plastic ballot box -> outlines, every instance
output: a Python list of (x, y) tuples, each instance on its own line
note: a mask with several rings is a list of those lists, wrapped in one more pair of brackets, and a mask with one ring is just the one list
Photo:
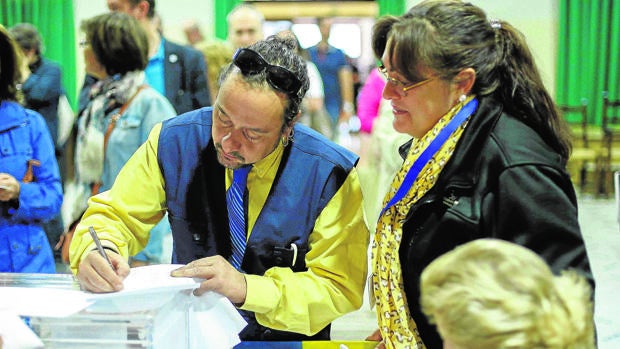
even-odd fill
[[(88, 300), (84, 308), (70, 315), (64, 316), (62, 306), (70, 307), (81, 306), (72, 302), (86, 292), (79, 291), (79, 285), (70, 274), (18, 274), (0, 273), (0, 287), (5, 291), (20, 290), (14, 301), (22, 304), (17, 309), (27, 309), (19, 311), (22, 318), (42, 341), (45, 348), (81, 349), (140, 348), (166, 349), (171, 348), (189, 348), (189, 337), (190, 333), (188, 323), (189, 302), (191, 290), (176, 290), (172, 292), (152, 292), (128, 294), (124, 297), (99, 298), (94, 301)], [(28, 309), (26, 302), (41, 304), (40, 308), (49, 308), (49, 311)], [(23, 313), (36, 315), (23, 315)]]
[[(42, 317), (31, 317), (29, 325), (45, 344), (45, 348), (78, 348), (82, 349), (123, 348), (146, 348), (153, 349), (176, 348), (189, 348), (187, 305), (187, 296), (180, 292), (161, 304), (150, 307), (153, 303), (149, 301), (149, 308), (140, 310), (130, 308), (125, 312), (115, 307), (111, 313), (97, 305), (94, 309), (88, 308), (74, 315), (62, 318)], [(140, 299), (133, 300), (139, 303)]]

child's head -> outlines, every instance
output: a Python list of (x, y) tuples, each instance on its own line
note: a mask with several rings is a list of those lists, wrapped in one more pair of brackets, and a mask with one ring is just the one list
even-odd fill
[(519, 245), (502, 240), (482, 239), (462, 245), (436, 259), (423, 272), (421, 282), (421, 304), (424, 312), (431, 322), (435, 323), (447, 347), (456, 349), (517, 348), (594, 348), (594, 328), (590, 288), (585, 279), (571, 272), (565, 272), (558, 276), (554, 276), (545, 261), (532, 251)]

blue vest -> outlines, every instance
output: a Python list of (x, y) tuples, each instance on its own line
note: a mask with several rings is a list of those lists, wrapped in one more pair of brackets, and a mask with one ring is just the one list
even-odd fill
[[(255, 224), (246, 247), (242, 268), (248, 274), (263, 275), (265, 271), (273, 267), (289, 267), (294, 271), (306, 271), (305, 255), (308, 250), (308, 238), (320, 213), (345, 181), (358, 159), (357, 155), (327, 140), (323, 136), (303, 125), (295, 125), (295, 140), (286, 147), (269, 195)], [(174, 240), (173, 257), (172, 262), (185, 264), (197, 259), (218, 254), (228, 259), (232, 252), (225, 194), (225, 168), (218, 162), (214, 145), (211, 138), (212, 118), (212, 107), (206, 107), (163, 121), (158, 146), (158, 161), (163, 174), (170, 223)], [(249, 324), (240, 335), (242, 340), (306, 340), (310, 338), (299, 334), (272, 330), (259, 325), (251, 313), (247, 313)], [(329, 326), (316, 335), (311, 339), (329, 339)], [(298, 246), (296, 260), (291, 244)]]

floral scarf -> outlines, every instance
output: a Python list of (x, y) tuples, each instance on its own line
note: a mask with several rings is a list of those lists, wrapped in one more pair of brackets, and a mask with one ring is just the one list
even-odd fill
[[(377, 223), (372, 248), (372, 284), (380, 332), (387, 348), (425, 348), (417, 330), (416, 325), (410, 315), (404, 290), (402, 271), (399, 256), (399, 249), (402, 237), (402, 224), (411, 206), (427, 193), (432, 188), (445, 165), (451, 157), (463, 131), (467, 124), (467, 120), (459, 126), (423, 168), (407, 193), (403, 198), (384, 212)], [(410, 149), (401, 168), (394, 178), (389, 191), (384, 198), (383, 204), (384, 208), (400, 187), (407, 173), (415, 161), (439, 133), (453, 118), (474, 96), (470, 96), (466, 101), (459, 103), (440, 119), (432, 129), (420, 139), (414, 139)]]

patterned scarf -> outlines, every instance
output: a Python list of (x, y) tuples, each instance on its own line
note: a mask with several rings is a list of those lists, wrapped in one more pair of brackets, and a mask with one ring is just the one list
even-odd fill
[(99, 129), (103, 132), (107, 126), (106, 117), (112, 114), (110, 113), (119, 108), (132, 97), (138, 88), (145, 83), (145, 75), (144, 71), (129, 72), (124, 75), (115, 75), (104, 80), (101, 80), (93, 84), (89, 92), (89, 102), (82, 115), (89, 123), (93, 122), (97, 123)]
[[(373, 289), (379, 326), (386, 348), (425, 348), (419, 335), (416, 325), (410, 315), (404, 290), (402, 273), (399, 256), (399, 249), (402, 237), (402, 225), (410, 207), (428, 192), (432, 188), (445, 165), (451, 157), (463, 131), (467, 124), (467, 119), (447, 140), (424, 167), (405, 196), (398, 202), (384, 212), (377, 224), (372, 245), (372, 277)], [(459, 103), (438, 121), (435, 126), (420, 139), (414, 139), (410, 149), (402, 166), (392, 182), (390, 190), (386, 195), (383, 202), (384, 208), (398, 190), (411, 166), (439, 133), (453, 118), (474, 96), (470, 96), (465, 102)]]
[(143, 71), (134, 71), (121, 75), (116, 75), (97, 82), (91, 88), (89, 92), (89, 103), (78, 119), (78, 130), (75, 157), (76, 176), (80, 182), (89, 184), (99, 182), (103, 172), (104, 156), (105, 156), (103, 147), (105, 130), (110, 122), (111, 115), (130, 99), (141, 85), (145, 84), (145, 75)]

